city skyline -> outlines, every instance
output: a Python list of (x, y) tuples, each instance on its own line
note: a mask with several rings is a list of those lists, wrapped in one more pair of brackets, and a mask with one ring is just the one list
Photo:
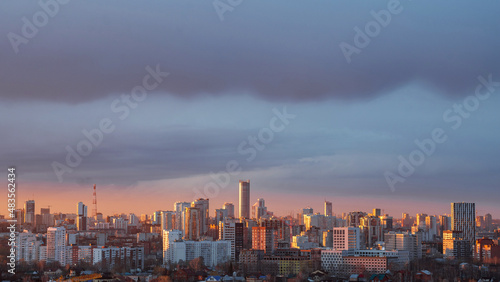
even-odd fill
[(452, 3), (408, 0), (368, 1), (233, 0), (105, 1), (40, 0), (36, 1), (0, 1), (0, 165), (4, 170), (5, 193), (0, 193), (4, 208), (0, 213), (0, 278), (11, 281), (108, 280), (136, 279), (147, 281), (439, 281), (500, 279), (500, 164), (495, 157), (500, 155), (500, 16), (500, 1), (476, 2), (457, 0)]
[[(20, 197), (24, 199), (31, 195), (44, 199), (42, 194), (88, 196), (87, 188), (96, 182), (101, 188), (101, 195), (121, 199), (130, 206), (133, 198), (156, 201), (147, 195), (188, 199), (203, 197), (214, 199), (233, 189), (239, 179), (254, 179), (255, 193), (269, 191), (276, 194), (267, 197), (268, 205), (285, 213), (286, 209), (271, 202), (279, 196), (292, 202), (294, 197), (311, 198), (309, 205), (323, 198), (340, 198), (344, 201), (371, 200), (400, 202), (415, 211), (432, 202), (475, 201), (498, 218), (500, 164), (492, 156), (500, 154), (498, 123), (500, 119), (498, 35), (498, 2), (481, 3), (471, 14), (467, 0), (454, 3), (453, 14), (443, 17), (442, 12), (450, 7), (444, 3), (402, 2), (388, 10), (387, 3), (323, 3), (315, 5), (280, 3), (249, 2), (226, 14), (222, 22), (211, 3), (167, 1), (155, 4), (143, 4), (140, 9), (148, 20), (130, 21), (90, 3), (74, 3), (60, 6), (57, 15), (32, 38), (11, 43), (14, 34), (24, 37), (23, 16), (32, 21), (29, 11), (45, 11), (38, 3), (0, 2), (3, 23), (0, 32), (5, 35), (0, 47), (7, 52), (0, 77), (0, 128), (3, 132), (0, 163), (4, 167), (16, 166)], [(139, 10), (133, 1), (120, 2), (120, 12), (134, 14)], [(376, 35), (365, 31), (371, 24), (381, 28)], [(220, 175), (233, 169), (228, 180)], [(381, 17), (391, 22), (380, 27)], [(254, 15), (257, 10), (263, 12), (258, 20)], [(422, 48), (428, 41), (434, 48)]]
[[(390, 200), (385, 200), (375, 201), (371, 199), (346, 202), (344, 198), (338, 198), (337, 202), (334, 198), (318, 198), (316, 197), (308, 198), (304, 195), (297, 199), (286, 202), (279, 201), (282, 195), (270, 192), (261, 192), (260, 196), (254, 196), (250, 192), (250, 201), (251, 203), (261, 198), (265, 199), (268, 210), (272, 212), (277, 216), (282, 216), (295, 215), (307, 207), (312, 207), (315, 213), (324, 213), (324, 200), (332, 202), (333, 214), (338, 215), (355, 211), (371, 212), (375, 208), (381, 209), (382, 214), (388, 214), (396, 218), (401, 218), (403, 213), (409, 213), (412, 217), (420, 213), (436, 215), (451, 215), (449, 204), (455, 202), (468, 202), (466, 201), (450, 201), (444, 200), (433, 205), (419, 208), (408, 208), (407, 203), (403, 202), (399, 205)], [(104, 199), (100, 200), (100, 205), (103, 210), (99, 209), (98, 212), (104, 215), (125, 214), (133, 213), (137, 215), (146, 214), (150, 215), (159, 210), (166, 211), (176, 210), (173, 207), (175, 202), (184, 201), (189, 202), (197, 199), (177, 198), (172, 198), (169, 204), (165, 204), (165, 200), (161, 198), (156, 201), (164, 204), (152, 205), (151, 200), (142, 204), (143, 208), (130, 210), (130, 208), (124, 209), (127, 203), (134, 203), (137, 207), (137, 199), (136, 195), (131, 195), (131, 197), (126, 199), (122, 198), (115, 204), (121, 208), (113, 206), (113, 200), (106, 200), (110, 194), (98, 190), (98, 197), (101, 192)], [(77, 196), (72, 196), (76, 202), (66, 201), (62, 209), (58, 210), (58, 205), (54, 205), (50, 196), (39, 201), (35, 200), (36, 205), (35, 214), (38, 214), (41, 208), (47, 208), (49, 203), (51, 207), (51, 212), (72, 213), (76, 214), (74, 206), (81, 202), (88, 207), (92, 201), (92, 194), (87, 195), (87, 200), (83, 200)], [(231, 203), (238, 209), (238, 198), (239, 188), (237, 182), (233, 192), (234, 197), (228, 198), (222, 195), (214, 199), (208, 198), (210, 202), (209, 214), (212, 218), (215, 214), (215, 209), (220, 209), (226, 203)], [(481, 216), (490, 213), (494, 219), (500, 219), (500, 214), (495, 214), (496, 207), (490, 207), (482, 205), (481, 203), (476, 202), (476, 215)], [(24, 206), (25, 200), (33, 200), (31, 196), (26, 199), (17, 198)], [(296, 206), (295, 210), (287, 209), (291, 205)], [(303, 199), (311, 199), (306, 202)]]

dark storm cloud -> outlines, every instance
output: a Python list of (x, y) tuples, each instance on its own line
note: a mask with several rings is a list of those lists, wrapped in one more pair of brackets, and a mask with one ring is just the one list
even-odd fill
[(392, 16), (391, 22), (360, 53), (352, 55), (352, 62), (348, 64), (338, 45), (343, 42), (353, 45), (354, 26), (362, 28), (373, 19), (369, 11), (386, 9), (386, 3), (361, 3), (330, 1), (317, 2), (301, 1), (246, 1), (225, 15), (225, 20), (221, 22), (210, 1), (175, 1), (153, 2), (113, 1), (102, 2), (92, 1), (72, 2), (60, 7), (60, 11), (25, 44), (19, 45), (19, 53), (15, 54), (7, 36), (10, 31), (22, 36), (23, 16), (31, 20), (34, 13), (42, 9), (35, 2), (3, 1), (0, 5), (1, 64), (0, 73), (0, 96), (9, 99), (36, 99), (74, 103), (99, 99), (107, 95), (129, 91), (134, 86), (140, 83), (147, 65), (160, 65), (162, 70), (172, 73), (158, 91), (190, 98), (203, 92), (218, 95), (235, 91), (249, 92), (269, 100), (301, 101), (331, 98), (360, 98), (371, 97), (409, 82), (417, 81), (437, 88), (449, 95), (470, 94), (478, 75), (491, 73), (499, 77), (500, 58), (497, 54), (500, 47), (500, 19), (497, 14), (500, 3), (491, 1), (478, 4), (467, 1), (448, 3), (401, 1), (402, 13)]
[[(190, 130), (182, 129), (165, 132), (156, 132), (136, 130), (132, 133), (117, 133), (97, 148), (70, 172), (64, 172), (63, 177), (63, 183), (69, 183), (88, 184), (94, 182), (124, 186), (133, 186), (139, 181), (179, 178), (218, 172), (225, 169), (228, 161), (235, 160), (240, 163), (242, 168), (246, 170), (269, 168), (283, 164), (284, 159), (318, 155), (326, 151), (315, 148), (322, 146), (322, 141), (318, 140), (310, 142), (310, 136), (297, 137), (295, 142), (302, 145), (308, 144), (312, 147), (297, 151), (290, 150), (285, 137), (277, 136), (264, 152), (260, 152), (252, 162), (245, 161), (250, 155), (237, 153), (237, 146), (251, 134), (255, 134), (255, 130), (228, 130), (224, 129)], [(4, 151), (0, 160), (0, 165), (6, 167), (14, 164), (19, 168), (20, 174), (25, 181), (38, 181), (57, 182), (58, 180), (51, 165), (55, 161), (65, 164), (67, 152), (64, 148), (68, 145), (74, 149), (75, 144), (66, 142), (62, 140), (45, 145), (43, 150), (35, 149), (20, 148), (14, 144), (10, 145), (9, 152)]]

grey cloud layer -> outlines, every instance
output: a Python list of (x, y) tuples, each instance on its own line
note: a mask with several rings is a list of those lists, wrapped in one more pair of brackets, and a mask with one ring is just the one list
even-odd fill
[(359, 54), (353, 56), (353, 62), (348, 65), (338, 45), (342, 42), (353, 43), (355, 25), (362, 29), (372, 18), (369, 11), (385, 9), (385, 3), (360, 3), (328, 1), (311, 3), (306, 1), (245, 1), (221, 23), (210, 1), (169, 1), (139, 4), (132, 1), (99, 1), (71, 2), (61, 7), (60, 12), (25, 45), (21, 45), (19, 54), (15, 55), (6, 36), (9, 31), (21, 34), (22, 16), (30, 18), (39, 8), (35, 2), (31, 4), (3, 0), (0, 4), (0, 45), (2, 64), (0, 71), (0, 96), (9, 99), (36, 99), (76, 103), (98, 99), (111, 94), (128, 91), (142, 79), (145, 66), (160, 64), (164, 70), (171, 73), (167, 82), (161, 85), (160, 92), (189, 97), (202, 93), (218, 95), (235, 91), (245, 91), (272, 101), (295, 101), (334, 98), (362, 98), (376, 95), (412, 81), (419, 81), (436, 87), (450, 95), (464, 95), (470, 92), (478, 75), (487, 73), (500, 74), (500, 58), (497, 54), (500, 47), (500, 19), (497, 14), (500, 3), (491, 1), (479, 4), (468, 1), (454, 1), (453, 5), (431, 2), (426, 3), (402, 1), (403, 12), (393, 16), (390, 24)]

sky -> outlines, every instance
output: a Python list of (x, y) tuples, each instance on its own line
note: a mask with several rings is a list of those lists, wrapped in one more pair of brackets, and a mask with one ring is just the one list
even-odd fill
[[(151, 213), (157, 210), (171, 210), (175, 201), (190, 201), (198, 197), (210, 198), (211, 214), (225, 202), (238, 203), (238, 180), (251, 179), (251, 204), (263, 197), (269, 209), (279, 215), (293, 214), (309, 205), (321, 213), (324, 200), (332, 201), (335, 213), (379, 208), (398, 218), (402, 212), (438, 214), (450, 213), (450, 202), (475, 202), (479, 216), (488, 213), (500, 219), (499, 123), (500, 119), (500, 23), (498, 2), (472, 2), (368, 1), (245, 1), (79, 1), (46, 0), (38, 2), (0, 1), (0, 166), (5, 169), (16, 166), (18, 208), (28, 199), (36, 200), (36, 211), (50, 205), (53, 212), (75, 212), (78, 201), (91, 206), (93, 184), (98, 186), (98, 211), (105, 213)], [(7, 202), (7, 193), (0, 194), (0, 202)]]

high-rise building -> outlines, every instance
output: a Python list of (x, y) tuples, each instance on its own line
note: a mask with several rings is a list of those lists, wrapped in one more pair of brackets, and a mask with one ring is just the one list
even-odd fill
[(485, 227), (486, 231), (492, 231), (492, 215), (488, 213), (484, 217)]
[(240, 252), (243, 248), (244, 234), (244, 228), (243, 223), (232, 223), (234, 222), (229, 223), (219, 222), (219, 236), (220, 240), (225, 240), (231, 242), (231, 259), (237, 261), (239, 260), (239, 256)]
[(239, 217), (242, 218), (250, 218), (250, 180), (244, 181), (240, 180), (239, 183)]
[(176, 213), (173, 211), (162, 211), (161, 214), (161, 222), (162, 230), (174, 230), (176, 225)]
[(201, 234), (201, 213), (199, 208), (192, 207), (188, 207), (186, 208), (185, 209), (184, 216), (184, 220), (185, 220), (183, 228), (184, 232), (184, 239), (187, 240), (197, 240), (200, 238)]
[(358, 211), (353, 211), (355, 212), (350, 212), (348, 215), (348, 221), (347, 225), (353, 227), (359, 227), (361, 219), (362, 218), (366, 215), (366, 213)]
[(128, 228), (128, 220), (125, 219), (121, 217), (116, 217), (112, 216), (114, 217), (110, 217), (110, 224), (112, 224), (115, 229), (121, 229), (125, 231), (125, 233), (127, 232)]
[(29, 200), (25, 202), (24, 213), (24, 223), (34, 225), (35, 223), (35, 201), (33, 200)]
[(475, 226), (479, 229), (484, 229), (485, 225), (484, 216), (476, 216), (476, 222), (477, 226)]
[(474, 251), (476, 239), (475, 236), (476, 221), (475, 208), (475, 203), (465, 203), (451, 203), (452, 231), (460, 231), (460, 238), (465, 240), (469, 242), (470, 252), (467, 256), (471, 258)]
[(443, 236), (443, 232), (447, 230), (451, 230), (452, 229), (451, 224), (451, 217), (447, 215), (440, 215), (439, 217), (440, 229), (440, 233), (441, 239)]
[(324, 204), (324, 215), (327, 216), (333, 216), (332, 202), (328, 201), (325, 201)]
[(314, 214), (313, 208), (309, 207), (307, 207), (303, 209), (302, 214), (303, 215), (310, 215)]
[(322, 244), (323, 242), (323, 247), (329, 248), (333, 248), (333, 231), (331, 230), (326, 230), (328, 231), (323, 231), (323, 237)]
[(259, 226), (261, 227), (265, 227), (271, 229), (273, 229), (277, 231), (278, 240), (288, 242), (290, 242), (290, 227), (286, 222), (286, 220), (273, 218), (275, 219), (260, 219), (259, 222)]
[(37, 236), (29, 231), (25, 230), (21, 233), (17, 234), (15, 248), (16, 246), (16, 260), (18, 261), (22, 260), (27, 263), (32, 263), (38, 261), (39, 257), (39, 248), (42, 242), (37, 240)]
[(229, 203), (228, 202), (224, 203), (224, 204), (222, 208), (226, 210), (227, 210), (227, 216), (232, 218), (236, 217), (234, 215), (234, 207), (233, 203)]
[(231, 257), (231, 245), (229, 241), (175, 241), (170, 244), (169, 249), (172, 249), (172, 256), (168, 257), (168, 262), (175, 263), (179, 262), (181, 260), (186, 261), (190, 261), (201, 256), (204, 260), (204, 264), (210, 267), (214, 267), (222, 263), (230, 261)]
[(365, 216), (360, 219), (360, 224), (359, 226), (361, 230), (362, 238), (362, 242), (363, 240), (362, 246), (369, 248), (374, 247), (377, 241), (383, 241), (383, 235), (384, 235), (382, 226), (381, 221), (379, 217), (371, 216)]
[[(181, 230), (164, 230), (162, 231), (163, 241), (163, 260), (164, 264), (166, 264), (170, 262), (173, 262), (174, 254), (175, 251), (172, 245), (176, 240), (181, 240), (183, 235)], [(185, 253), (185, 248), (184, 251)]]
[(497, 240), (493, 240), (488, 238), (484, 238), (480, 239), (476, 239), (476, 245), (474, 258), (482, 263), (493, 263), (500, 260), (500, 247)]
[(191, 207), (197, 208), (199, 210), (200, 214), (200, 235), (204, 235), (208, 232), (209, 228), (209, 217), (210, 219), (209, 212), (209, 199), (205, 199), (201, 198), (196, 200), (191, 203)]
[(306, 230), (310, 230), (311, 228), (316, 227), (322, 229), (328, 229), (326, 226), (326, 222), (325, 217), (323, 214), (317, 213), (316, 214), (312, 214), (304, 215), (304, 223)]
[(277, 230), (265, 227), (252, 227), (252, 249), (259, 250), (263, 250), (267, 254), (272, 254), (277, 247), (278, 241), (278, 237)]
[(399, 232), (391, 231), (384, 234), (385, 245), (385, 249), (389, 251), (396, 250), (404, 251), (408, 251), (410, 260), (422, 258), (422, 244), (420, 234), (413, 234), (406, 232)]
[(438, 233), (436, 232), (438, 231), (437, 226), (437, 221), (435, 216), (429, 216), (427, 217), (426, 218), (426, 230), (428, 234), (427, 239), (427, 241), (434, 241)]
[(17, 224), (21, 225), (22, 224), (25, 222), (24, 219), (25, 214), (24, 209), (17, 209), (13, 212), (15, 213), (15, 218), (17, 221), (16, 225)]
[(129, 220), (128, 225), (131, 226), (137, 226), (141, 223), (139, 223), (139, 219), (135, 214), (131, 213), (129, 215)]
[(66, 264), (66, 231), (64, 227), (49, 227), (47, 230), (47, 261), (51, 262), (56, 261), (60, 262), (61, 266)]
[(378, 217), (382, 216), (381, 215), (381, 209), (378, 208), (374, 208), (373, 211), (372, 215)]
[(224, 221), (224, 219), (228, 217), (228, 211), (225, 209), (216, 209), (215, 212), (215, 220), (218, 226), (219, 222)]
[(83, 231), (87, 230), (87, 206), (85, 205), (81, 202), (80, 201), (77, 205), (77, 230), (79, 231)]
[(256, 203), (252, 206), (252, 218), (258, 219), (263, 216), (267, 214), (267, 208), (265, 205), (265, 201), (263, 198), (259, 198)]
[[(50, 208), (41, 208), (41, 224), (42, 224), (48, 227), (54, 226), (54, 217), (51, 213), (50, 215)], [(37, 224), (38, 226), (38, 223)]]
[(443, 255), (448, 258), (454, 258), (458, 259), (465, 258), (471, 258), (473, 254), (470, 252), (471, 248), (469, 241), (463, 238), (463, 232), (454, 230), (447, 230), (443, 232)]
[(403, 228), (409, 228), (407, 229), (411, 228), (412, 224), (412, 220), (409, 214), (407, 213), (403, 213), (402, 216), (402, 224)]
[(392, 230), (393, 228), (393, 217), (386, 214), (387, 215), (380, 216), (381, 223), (384, 230)]
[(350, 250), (359, 249), (361, 241), (360, 229), (356, 227), (334, 227), (333, 230), (333, 248), (336, 250)]
[(159, 210), (157, 211), (156, 211), (152, 214), (151, 219), (151, 224), (154, 225), (161, 225), (161, 212), (163, 212)]
[(187, 202), (177, 202), (174, 204), (174, 208), (176, 215), (176, 225), (175, 229), (178, 230), (183, 230), (184, 220), (184, 216), (185, 208), (190, 207), (191, 207), (191, 203)]
[(419, 229), (425, 230), (426, 228), (426, 219), (428, 215), (426, 214), (417, 214), (416, 219), (416, 224)]
[(117, 263), (126, 259), (127, 264), (129, 264), (131, 268), (144, 268), (144, 247), (120, 247), (114, 246), (110, 247), (92, 248), (92, 263), (101, 265), (107, 268), (112, 268)]

